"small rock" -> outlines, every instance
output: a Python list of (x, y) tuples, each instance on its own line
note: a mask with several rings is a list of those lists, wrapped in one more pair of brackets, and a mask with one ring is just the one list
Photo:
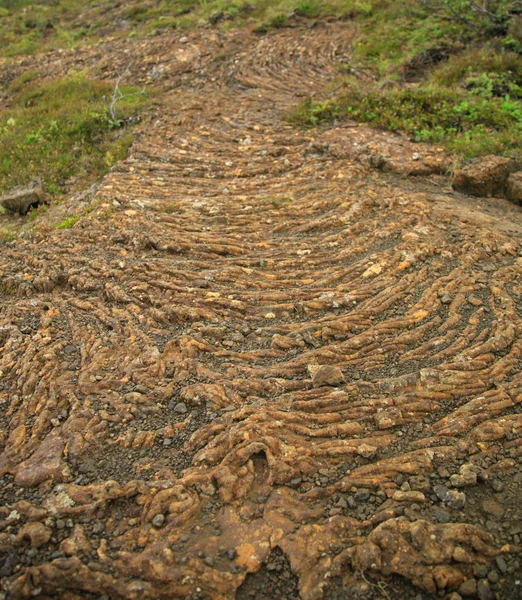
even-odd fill
[(365, 458), (369, 458), (373, 457), (376, 453), (378, 449), (376, 447), (366, 444), (361, 444), (361, 445), (357, 447), (357, 453), (361, 456)]
[(163, 527), (165, 521), (165, 517), (163, 514), (159, 514), (154, 517), (152, 521), (152, 525), (157, 528), (159, 528)]
[(12, 213), (17, 213), (24, 216), (32, 206), (37, 206), (43, 202), (43, 195), (42, 184), (40, 178), (36, 177), (31, 182), (26, 185), (16, 187), (0, 197), (0, 206)]
[(503, 557), (499, 556), (495, 557), (495, 562), (498, 568), (503, 575), (507, 572), (507, 564)]
[(397, 491), (393, 493), (392, 499), (396, 501), (415, 502), (422, 503), (426, 501), (425, 495), (419, 491)]
[(354, 499), (358, 502), (362, 502), (368, 500), (370, 496), (370, 494), (369, 490), (362, 488), (361, 489), (357, 491), (354, 495)]
[(454, 174), (453, 188), (458, 191), (467, 194), (475, 196), (488, 197), (493, 196), (498, 197), (502, 197), (506, 190), (508, 177), (516, 168), (516, 164), (513, 160), (492, 155), (488, 155), (472, 161), (461, 169), (457, 169)]
[(504, 488), (504, 484), (499, 480), (497, 479), (493, 479), (491, 482), (491, 486), (494, 491), (498, 493), (502, 492)]
[(480, 600), (492, 600), (493, 596), (489, 583), (487, 579), (482, 579), (478, 581), (477, 590), (477, 595)]
[(491, 515), (499, 519), (503, 516), (505, 511), (504, 507), (494, 500), (490, 499), (485, 499), (482, 503), (482, 511), (486, 514)]
[(450, 477), (450, 482), (453, 486), (458, 487), (474, 486), (477, 482), (477, 472), (473, 465), (465, 464), (460, 468), (459, 474), (455, 474)]
[(187, 413), (188, 411), (186, 404), (183, 402), (179, 402), (181, 403), (177, 403), (174, 407), (174, 411), (178, 413), (183, 414)]
[(482, 579), (486, 577), (487, 575), (488, 569), (486, 565), (476, 564), (473, 567), (473, 572), (476, 578)]
[(461, 509), (465, 507), (466, 501), (466, 496), (463, 492), (459, 492), (456, 490), (449, 490), (448, 493), (448, 498), (446, 502), (449, 507), (455, 509)]
[(493, 569), (488, 573), (487, 578), (490, 583), (494, 584), (498, 583), (498, 582), (500, 578), (498, 572), (494, 569)]
[(475, 579), (468, 579), (461, 584), (459, 588), (459, 592), (462, 596), (467, 597), (471, 596), (472, 597), (476, 595), (477, 589), (477, 584)]
[(446, 487), (439, 485), (437, 485), (433, 488), (435, 493), (440, 500), (444, 502), (447, 500), (448, 496), (448, 491)]
[(214, 562), (213, 558), (210, 556), (206, 556), (204, 560), (205, 563), (209, 566), (213, 566)]
[(103, 532), (105, 528), (105, 527), (104, 523), (100, 522), (96, 522), (93, 526), (92, 530), (94, 534), (99, 534)]
[(318, 388), (324, 386), (338, 386), (345, 382), (344, 376), (340, 368), (332, 365), (308, 365), (308, 371), (311, 376), (313, 388)]
[(508, 177), (506, 187), (506, 197), (510, 200), (518, 204), (522, 204), (522, 171), (518, 171), (520, 172), (513, 173)]
[(229, 560), (233, 560), (236, 558), (237, 554), (236, 550), (234, 548), (230, 548), (229, 550), (228, 548), (227, 555)]

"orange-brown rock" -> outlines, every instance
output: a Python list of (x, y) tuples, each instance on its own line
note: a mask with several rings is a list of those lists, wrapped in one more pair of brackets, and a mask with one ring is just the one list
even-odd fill
[[(133, 60), (128, 77), (140, 85), (153, 81), (166, 92), (137, 132), (130, 154), (101, 181), (88, 207), (71, 197), (66, 209), (81, 217), (71, 229), (38, 230), (0, 248), (0, 591), (10, 598), (79, 598), (244, 600), (261, 590), (265, 597), (302, 599), (450, 597), (472, 587), (470, 580), (503, 598), (515, 597), (520, 563), (522, 420), (522, 225), (518, 207), (499, 200), (472, 201), (452, 191), (442, 175), (448, 157), (441, 150), (363, 128), (295, 129), (282, 119), (299, 95), (320, 94), (350, 56), (355, 30), (350, 22), (319, 23), (313, 29), (300, 25), (259, 36), (247, 31), (172, 32), (145, 39), (111, 40), (96, 46), (1, 62), (4, 79), (34, 67), (51, 77), (82, 68), (112, 80)], [(406, 178), (415, 165), (435, 178)], [(374, 169), (382, 156), (397, 168)]]
[(475, 196), (490, 197), (490, 196), (501, 197), (505, 195), (508, 178), (513, 171), (517, 170), (517, 165), (512, 159), (491, 155), (490, 155), (473, 160), (463, 167), (455, 170), (453, 184), (453, 188), (458, 191)]

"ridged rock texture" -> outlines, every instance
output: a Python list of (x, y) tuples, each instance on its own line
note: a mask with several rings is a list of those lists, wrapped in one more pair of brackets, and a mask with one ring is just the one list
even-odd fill
[[(257, 36), (247, 32), (163, 36), (146, 41), (116, 42), (34, 58), (49, 76), (87, 65), (95, 75), (113, 78), (131, 62), (131, 79), (170, 90), (138, 133), (129, 157), (103, 179), (88, 213), (73, 228), (37, 234), (2, 247), (0, 255), (0, 574), (5, 598), (226, 599), (256, 597), (300, 599), (458, 597), (456, 591), (480, 593), (482, 598), (520, 598), (522, 403), (522, 253), (520, 221), (506, 225), (445, 188), (405, 177), (418, 164), (421, 174), (441, 172), (443, 151), (380, 132), (348, 123), (323, 132), (293, 128), (280, 117), (302, 97), (323, 90), (350, 56), (352, 25), (322, 23)], [(391, 175), (375, 169), (370, 156), (386, 147), (386, 164), (399, 165)], [(11, 60), (2, 77), (23, 67)]]

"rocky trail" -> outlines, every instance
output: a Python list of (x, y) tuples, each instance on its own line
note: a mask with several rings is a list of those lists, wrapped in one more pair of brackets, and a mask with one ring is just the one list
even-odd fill
[[(503, 200), (470, 200), (453, 192), (441, 173), (448, 159), (441, 150), (348, 123), (323, 131), (294, 129), (280, 118), (304, 95), (323, 90), (349, 58), (354, 31), (350, 24), (323, 22), (257, 36), (247, 32), (174, 34), (145, 41), (119, 41), (35, 58), (50, 76), (85, 66), (110, 79), (132, 61), (132, 80), (169, 89), (154, 115), (141, 126), (130, 155), (93, 190), (92, 210), (72, 228), (19, 239), (0, 250), (0, 598), (81, 599), (321, 599), (522, 598), (522, 465), (522, 209)], [(28, 68), (22, 59), (11, 70)]]

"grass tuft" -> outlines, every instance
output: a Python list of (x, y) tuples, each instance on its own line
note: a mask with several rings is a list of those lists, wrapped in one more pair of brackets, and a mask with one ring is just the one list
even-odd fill
[[(26, 183), (37, 175), (42, 179), (45, 191), (55, 200), (74, 188), (87, 185), (107, 172), (114, 163), (125, 156), (132, 141), (132, 137), (129, 128), (120, 128), (110, 119), (105, 98), (112, 94), (111, 83), (93, 80), (81, 72), (64, 78), (42, 82), (31, 72), (11, 83), (11, 107), (0, 112), (0, 192)], [(146, 96), (136, 95), (121, 99), (118, 119), (124, 124), (149, 102)], [(132, 93), (133, 88), (122, 88), (123, 93)]]

